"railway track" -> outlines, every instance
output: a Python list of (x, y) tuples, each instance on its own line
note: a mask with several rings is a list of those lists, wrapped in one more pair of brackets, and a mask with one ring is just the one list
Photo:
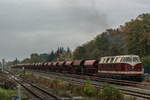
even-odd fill
[(49, 92), (37, 86), (27, 82), (24, 82), (20, 84), (22, 85), (22, 86), (36, 97), (41, 100), (61, 100), (59, 99), (55, 96), (53, 95)]
[[(95, 81), (95, 79), (99, 79), (97, 77), (91, 81), (92, 85), (93, 85), (98, 88), (103, 89), (101, 88), (102, 84), (100, 83), (104, 82), (108, 82), (110, 83), (121, 84), (118, 86), (117, 84), (117, 86), (122, 92), (123, 93), (127, 95), (135, 96), (136, 97), (143, 98), (149, 100), (150, 100), (150, 90), (147, 88), (146, 90), (145, 87), (142, 88), (143, 85), (139, 85), (139, 82), (133, 82), (122, 80), (121, 81), (119, 80), (111, 79), (113, 80), (103, 78), (99, 81)], [(39, 73), (43, 73), (38, 75), (44, 75), (48, 77), (52, 77), (61, 79), (65, 81), (72, 82), (78, 84), (83, 84), (85, 83), (85, 79), (89, 78), (90, 77), (75, 75), (65, 74), (57, 73), (51, 72), (53, 73), (37, 72)], [(128, 88), (125, 86), (121, 86), (123, 85), (132, 86), (132, 87), (128, 87)], [(141, 88), (136, 88), (136, 89), (134, 87), (139, 87)], [(107, 80), (109, 81), (106, 81)], [(123, 83), (124, 82), (126, 83)]]
[[(66, 74), (65, 72), (65, 74), (53, 72), (51, 72), (49, 73), (55, 74), (60, 76), (64, 75), (63, 76), (75, 78), (82, 79), (86, 79), (84, 80), (89, 79), (95, 81), (101, 82), (105, 82), (114, 84), (123, 85), (136, 87), (146, 89), (150, 88), (150, 87), (146, 87), (145, 84), (141, 84), (141, 82), (129, 81), (125, 80), (121, 80), (109, 78), (104, 78), (92, 76), (79, 75), (73, 74)], [(46, 73), (44, 72), (43, 72), (41, 73)]]
[(36, 97), (36, 100), (62, 100), (60, 98), (54, 95), (48, 91), (45, 90), (36, 85), (25, 80), (19, 77), (16, 77), (13, 73), (9, 72), (13, 77), (13, 81), (14, 80), (24, 88), (31, 94), (35, 97)]

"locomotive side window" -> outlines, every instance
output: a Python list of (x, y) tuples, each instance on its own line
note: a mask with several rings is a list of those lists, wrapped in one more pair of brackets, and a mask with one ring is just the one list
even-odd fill
[(111, 59), (109, 58), (107, 58), (106, 63), (109, 63), (107, 62)]
[(139, 57), (133, 57), (133, 62), (140, 62), (140, 61)]
[(126, 57), (126, 62), (132, 62), (132, 58), (130, 57)]
[(132, 62), (132, 58), (130, 57), (122, 57), (121, 60), (121, 62)]
[(111, 58), (110, 62), (111, 64), (114, 60), (114, 58)]
[(103, 63), (106, 63), (106, 58), (104, 58)]
[(117, 56), (114, 62), (117, 62), (118, 58)]
[(117, 62), (121, 62), (121, 59), (123, 58), (119, 57), (118, 58)]
[(105, 62), (105, 58), (102, 58), (100, 62), (100, 63), (104, 63)]
[(101, 58), (100, 62), (98, 63), (103, 63), (104, 59), (105, 58)]
[(123, 57), (122, 63), (123, 62), (127, 62), (126, 57)]
[(120, 61), (121, 62), (123, 62), (123, 58), (124, 60), (123, 56)]

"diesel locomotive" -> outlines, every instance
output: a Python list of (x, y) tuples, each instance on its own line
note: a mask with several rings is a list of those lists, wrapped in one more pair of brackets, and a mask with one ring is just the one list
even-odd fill
[(93, 75), (99, 77), (106, 77), (119, 79), (134, 80), (138, 81), (142, 81), (143, 77), (143, 70), (142, 63), (140, 60), (139, 56), (135, 55), (121, 55), (117, 56), (111, 56), (101, 57), (101, 59), (99, 60), (78, 60), (68, 61), (50, 62), (39, 63), (27, 64), (18, 64), (13, 66), (13, 68), (20, 68), (24, 67), (26, 69), (34, 70), (38, 70), (54, 72), (65, 73), (83, 75)]

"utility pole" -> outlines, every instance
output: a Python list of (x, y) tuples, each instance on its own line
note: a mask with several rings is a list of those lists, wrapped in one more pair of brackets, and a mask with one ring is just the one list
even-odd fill
[(21, 100), (21, 87), (19, 83), (17, 87), (17, 92), (18, 100)]
[(4, 70), (5, 59), (2, 59), (2, 73)]

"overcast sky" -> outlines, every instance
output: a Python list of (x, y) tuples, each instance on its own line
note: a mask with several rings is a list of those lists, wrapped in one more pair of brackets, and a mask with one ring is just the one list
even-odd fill
[(73, 49), (82, 44), (94, 38), (98, 34), (104, 31), (109, 28), (115, 28), (121, 25), (125, 22), (135, 18), (140, 14), (145, 13), (150, 13), (150, 0), (0, 0), (0, 59), (5, 58), (6, 60), (10, 60), (15, 59), (15, 57), (22, 59), (30, 56), (30, 54), (35, 52), (40, 53), (48, 53), (53, 50), (60, 46), (69, 47)]

